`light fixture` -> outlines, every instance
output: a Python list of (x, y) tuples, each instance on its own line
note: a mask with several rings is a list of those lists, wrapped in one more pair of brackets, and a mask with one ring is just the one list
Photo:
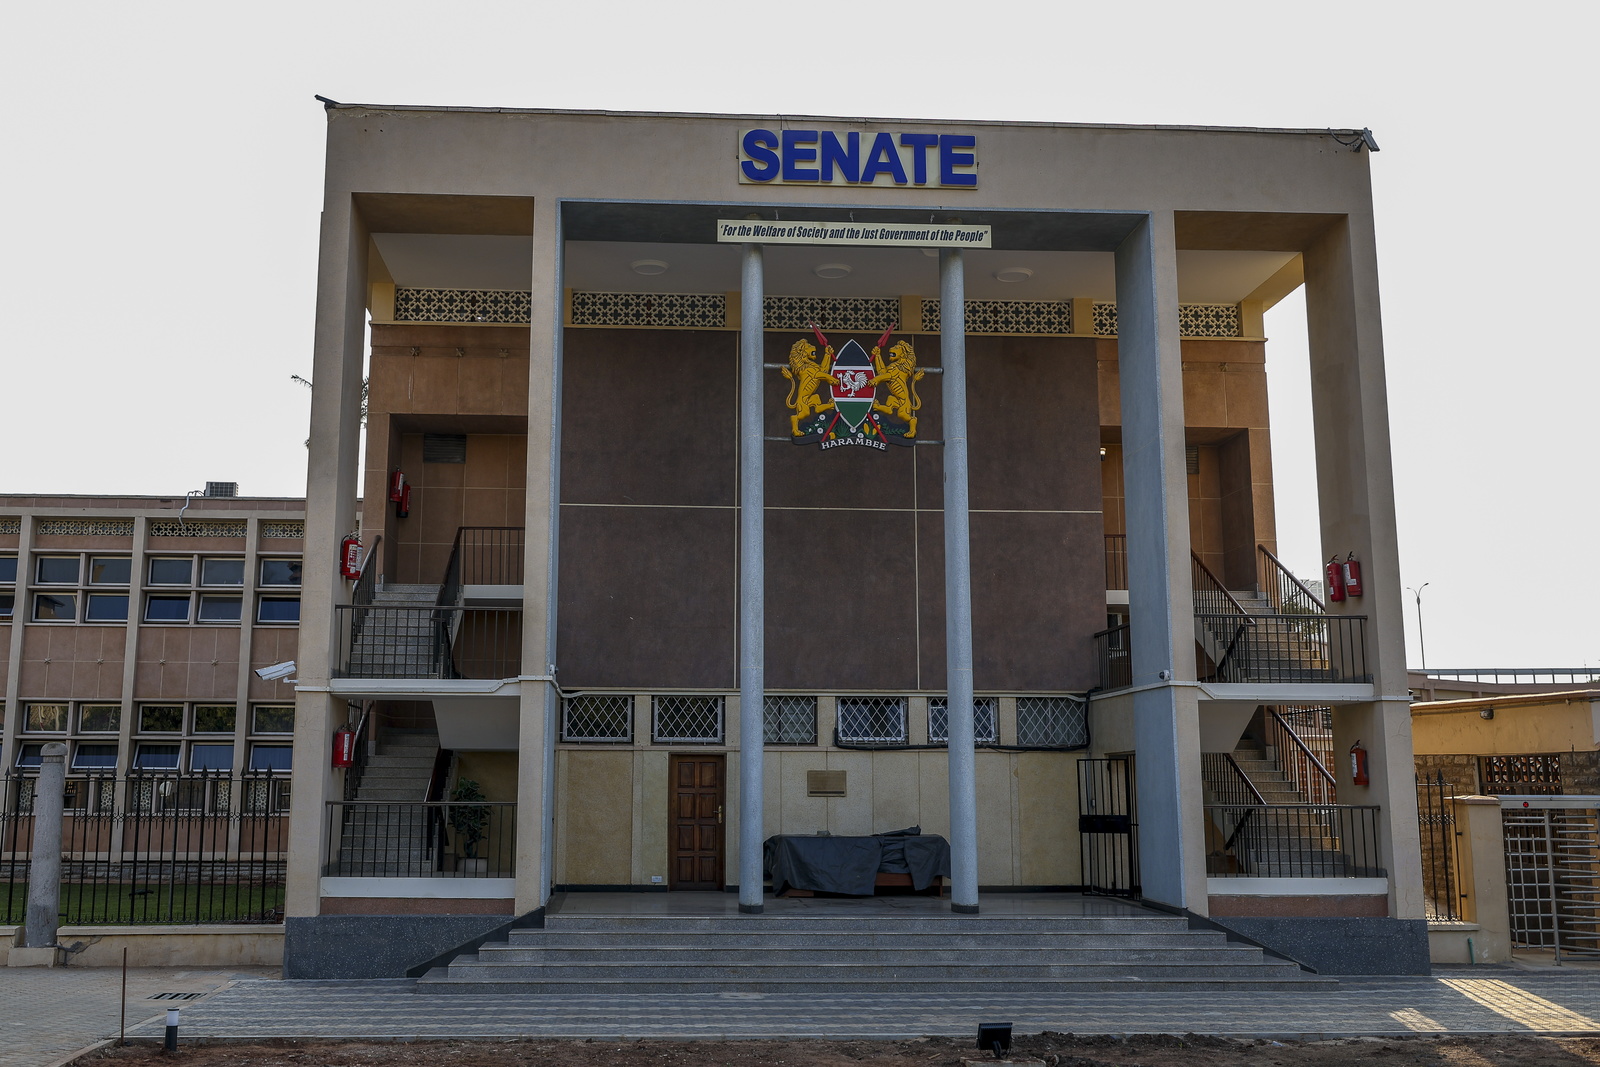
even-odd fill
[(824, 279), (840, 279), (852, 273), (852, 268), (849, 264), (837, 263), (827, 263), (816, 266), (812, 272), (818, 277)]
[(1011, 1048), (1013, 1023), (1008, 1022), (979, 1023), (976, 1047), (980, 1050), (989, 1051), (997, 1060)]
[(669, 269), (669, 264), (664, 261), (652, 259), (643, 259), (631, 262), (631, 268), (635, 273), (646, 276), (660, 275)]
[(1102, 461), (1107, 457), (1107, 449), (1103, 444), (1099, 448), (1099, 455)]
[(1032, 277), (1034, 271), (1025, 267), (1008, 267), (997, 271), (994, 276), (999, 281), (1005, 283), (1015, 283), (1025, 281)]

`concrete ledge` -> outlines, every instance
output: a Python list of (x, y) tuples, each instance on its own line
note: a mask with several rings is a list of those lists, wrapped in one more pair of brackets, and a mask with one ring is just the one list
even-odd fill
[(1427, 923), (1423, 920), (1363, 917), (1250, 917), (1210, 916), (1210, 922), (1237, 933), (1325, 975), (1427, 975), (1431, 972)]
[(359, 979), (404, 977), (409, 969), (426, 963), (467, 942), (507, 925), (507, 916), (399, 915), (323, 915), (286, 918), (283, 969), (284, 978)]
[(514, 898), (415, 898), (393, 897), (321, 897), (319, 915), (498, 915), (508, 917), (514, 915)]
[(58, 930), (57, 941), (69, 950), (68, 964), (83, 967), (120, 967), (123, 948), (127, 948), (129, 967), (187, 967), (282, 966), (285, 928), (282, 924), (209, 924), (205, 925), (65, 926)]
[(321, 897), (362, 897), (428, 899), (513, 899), (516, 894), (514, 878), (387, 878), (365, 877), (322, 877), (321, 882)]
[(60, 950), (54, 947), (12, 947), (8, 952), (7, 967), (57, 967), (60, 962)]
[(1207, 877), (1207, 890), (1209, 895), (1250, 896), (1298, 896), (1311, 897), (1388, 895), (1388, 881), (1384, 878), (1255, 878)]
[(1208, 897), (1209, 916), (1294, 917), (1386, 917), (1388, 913), (1388, 899), (1386, 894), (1318, 896), (1296, 895), (1244, 895), (1212, 894)]
[(1510, 961), (1510, 952), (1499, 952), (1497, 939), (1485, 932), (1480, 924), (1469, 922), (1430, 922), (1427, 927), (1431, 962), (1437, 964), (1468, 964), (1505, 963)]

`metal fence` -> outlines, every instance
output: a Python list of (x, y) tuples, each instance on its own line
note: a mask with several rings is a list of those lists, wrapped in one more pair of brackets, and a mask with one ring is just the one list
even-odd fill
[(1566, 958), (1600, 958), (1600, 807), (1600, 797), (1543, 795), (1501, 796), (1508, 900), (1513, 946), (1552, 949), (1556, 963)]
[(1128, 589), (1127, 570), (1127, 535), (1117, 534), (1105, 536), (1106, 589), (1111, 590), (1124, 590)]
[(420, 877), (505, 878), (514, 877), (516, 840), (516, 802), (472, 800), (466, 801), (391, 802), (351, 801), (326, 803), (328, 853), (323, 864), (323, 875), (334, 877)]
[(1284, 709), (1288, 714), (1281, 714), (1278, 708), (1266, 707), (1264, 711), (1265, 742), (1275, 751), (1277, 761), (1296, 793), (1309, 803), (1330, 804), (1337, 802), (1336, 780), (1329, 769), (1333, 762), (1331, 722), (1324, 724), (1324, 709)]
[(1195, 618), (1211, 633), (1222, 651), (1216, 657), (1212, 681), (1263, 683), (1370, 683), (1372, 679), (1365, 658), (1365, 616), (1326, 616), (1262, 615), (1241, 617), (1231, 613), (1197, 613)]
[(1295, 804), (1283, 805), (1206, 804), (1206, 817), (1222, 843), (1208, 851), (1207, 872), (1211, 876), (1294, 878), (1349, 878), (1386, 876), (1379, 848), (1379, 806)]
[[(289, 781), (285, 775), (266, 772), (176, 774), (72, 778), (66, 782), (60, 920), (63, 925), (114, 924), (276, 923), (282, 919), (288, 824)], [(13, 773), (0, 777), (0, 924), (21, 923), (25, 918), (34, 830), (33, 801), (37, 778)]]
[(1132, 685), (1130, 634), (1130, 626), (1125, 624), (1095, 633), (1093, 637), (1100, 673), (1099, 688), (1104, 691)]
[(506, 607), (445, 607), (423, 604), (335, 605), (341, 655), (338, 676), (357, 678), (504, 678), (517, 676), (521, 672), (522, 644), (522, 609)]
[(1416, 780), (1419, 832), (1425, 896), (1424, 900), (1426, 917), (1432, 921), (1461, 921), (1462, 915), (1461, 902), (1464, 898), (1457, 841), (1459, 835), (1452, 798), (1456, 790), (1439, 772), (1434, 777), (1418, 776)]

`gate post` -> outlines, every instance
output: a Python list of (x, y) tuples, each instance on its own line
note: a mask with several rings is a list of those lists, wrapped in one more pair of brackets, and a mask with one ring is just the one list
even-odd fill
[[(1479, 929), (1473, 939), (1473, 954), (1468, 963), (1504, 963), (1511, 958), (1511, 938), (1503, 827), (1500, 800), (1494, 796), (1458, 796), (1449, 800), (1456, 810), (1457, 844), (1464, 902), (1463, 919), (1478, 925)], [(1459, 962), (1455, 960), (1434, 960), (1443, 963)]]
[(34, 811), (31, 858), (25, 932), (26, 948), (55, 950), (60, 904), (60, 893), (65, 761), (67, 746), (59, 741), (43, 745), (41, 764), (34, 795)]

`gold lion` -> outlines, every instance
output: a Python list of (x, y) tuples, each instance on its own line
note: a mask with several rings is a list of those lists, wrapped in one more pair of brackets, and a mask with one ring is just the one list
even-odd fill
[(915, 414), (921, 405), (914, 383), (924, 378), (924, 371), (917, 369), (913, 347), (908, 341), (902, 340), (890, 347), (890, 359), (886, 366), (881, 357), (881, 348), (874, 347), (872, 354), (876, 376), (869, 381), (871, 385), (883, 384), (887, 387), (884, 402), (873, 404), (873, 410), (903, 419), (907, 424), (906, 437), (914, 437), (918, 420)]
[(831, 400), (825, 402), (816, 394), (823, 383), (837, 383), (837, 379), (829, 373), (835, 352), (831, 345), (826, 347), (820, 364), (815, 357), (816, 346), (801, 338), (791, 348), (788, 367), (782, 369), (782, 373), (792, 384), (785, 403), (794, 413), (791, 417), (792, 434), (796, 437), (803, 436), (800, 427), (801, 420), (836, 406)]

